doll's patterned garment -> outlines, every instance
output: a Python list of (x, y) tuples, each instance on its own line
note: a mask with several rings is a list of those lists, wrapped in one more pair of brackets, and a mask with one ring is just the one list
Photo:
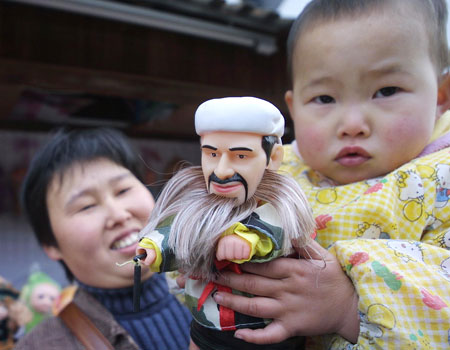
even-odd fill
[(357, 344), (351, 344), (337, 336), (317, 337), (309, 339), (308, 349), (450, 349), (450, 147), (414, 160), (383, 177), (335, 187), (330, 181), (308, 168), (288, 144), (285, 148), (284, 161), (280, 171), (291, 174), (304, 190), (312, 207), (317, 225), (317, 241), (336, 255), (343, 269), (351, 279), (359, 296), (360, 332)]
[[(185, 287), (185, 302), (192, 314), (195, 321), (204, 327), (219, 330), (234, 330), (240, 328), (262, 328), (268, 324), (270, 320), (247, 316), (218, 305), (211, 296), (217, 289), (243, 295), (249, 295), (214, 283), (209, 283), (193, 278), (188, 278)], [(234, 224), (226, 234), (234, 233), (247, 238), (255, 235), (259, 237), (258, 242), (252, 243), (252, 249), (255, 253), (249, 261), (256, 262), (266, 262), (281, 256), (281, 248), (283, 240), (283, 232), (281, 227), (276, 224), (280, 222), (280, 218), (271, 204), (266, 203), (257, 208), (250, 216), (241, 222)], [(168, 245), (171, 220), (165, 220), (162, 225), (142, 239), (139, 244), (142, 248), (153, 248), (158, 255), (151, 269), (158, 272), (177, 270), (175, 255)], [(235, 263), (222, 264), (216, 261), (216, 266), (211, 266), (211, 269), (226, 269), (239, 273), (239, 269)]]

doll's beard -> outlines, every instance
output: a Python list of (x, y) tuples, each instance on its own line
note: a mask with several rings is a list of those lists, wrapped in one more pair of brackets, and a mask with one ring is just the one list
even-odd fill
[(270, 170), (266, 170), (255, 193), (242, 204), (238, 204), (238, 198), (229, 198), (209, 193), (201, 167), (193, 166), (180, 171), (171, 178), (162, 191), (153, 210), (148, 225), (141, 231), (141, 236), (145, 236), (151, 233), (155, 228), (170, 225), (170, 231), (167, 242), (170, 250), (174, 252), (176, 257), (176, 264), (173, 269), (179, 268), (188, 276), (194, 276), (207, 280), (211, 280), (217, 275), (213, 268), (217, 242), (225, 230), (235, 223), (243, 221), (253, 213), (261, 201), (270, 203), (274, 206), (281, 217), (281, 225), (285, 232), (282, 247), (282, 251), (290, 252), (292, 239), (298, 239), (298, 235), (302, 235), (304, 241), (314, 229), (315, 223), (304, 194), (293, 194), (292, 189), (297, 185), (295, 181)]

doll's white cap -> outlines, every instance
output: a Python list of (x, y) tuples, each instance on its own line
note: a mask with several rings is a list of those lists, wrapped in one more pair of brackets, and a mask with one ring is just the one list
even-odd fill
[(202, 135), (209, 132), (223, 131), (228, 132), (242, 132), (255, 133), (264, 136), (274, 135), (278, 137), (280, 142), (284, 132), (284, 118), (278, 109), (272, 104), (265, 100), (253, 97), (226, 97), (204, 101), (198, 108), (195, 114), (195, 127), (197, 135)]

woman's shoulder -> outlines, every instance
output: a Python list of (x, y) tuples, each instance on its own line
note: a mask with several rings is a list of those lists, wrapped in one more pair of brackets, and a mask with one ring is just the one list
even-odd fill
[(34, 327), (32, 331), (20, 338), (14, 349), (17, 350), (27, 350), (40, 349), (52, 350), (63, 349), (67, 350), (76, 349), (82, 349), (81, 345), (59, 317), (50, 317), (35, 327)]

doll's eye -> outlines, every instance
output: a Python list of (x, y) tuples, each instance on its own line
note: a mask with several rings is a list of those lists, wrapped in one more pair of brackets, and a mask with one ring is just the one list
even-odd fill
[(240, 154), (238, 155), (239, 159), (244, 159), (246, 156), (242, 154)]
[(213, 152), (211, 153), (211, 157), (216, 157), (217, 155), (217, 153)]

